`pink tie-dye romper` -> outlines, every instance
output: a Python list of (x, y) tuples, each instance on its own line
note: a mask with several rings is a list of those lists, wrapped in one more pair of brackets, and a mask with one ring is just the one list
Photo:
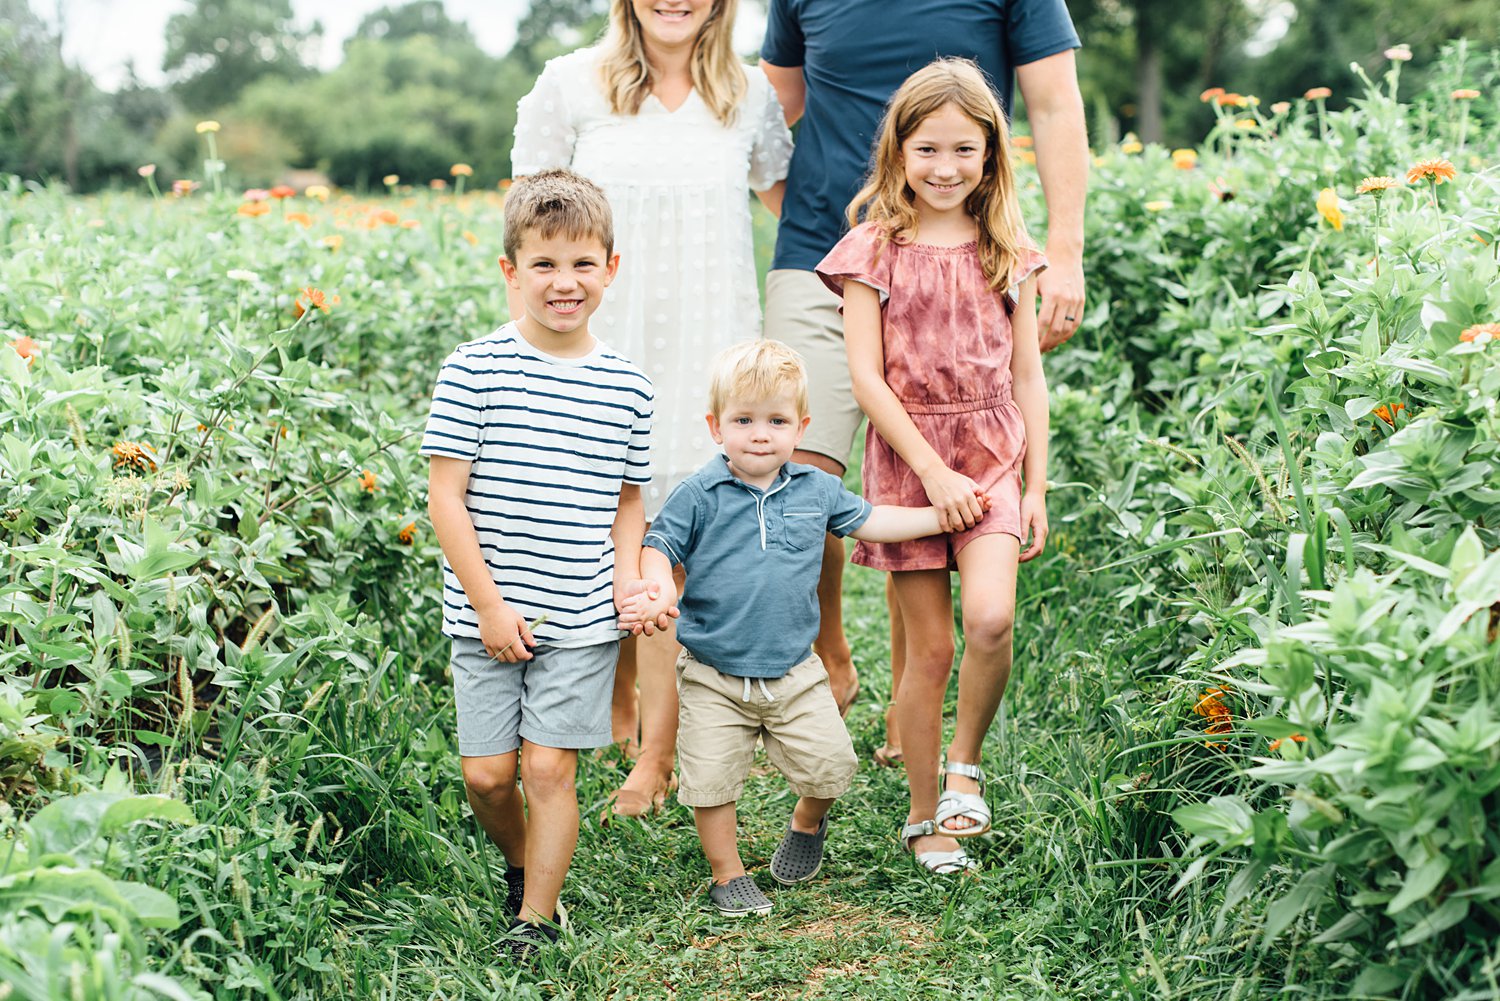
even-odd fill
[[(855, 563), (886, 571), (955, 568), (954, 554), (979, 535), (1006, 533), (1020, 538), (1021, 465), (1025, 450), (1025, 430), (1021, 413), (1011, 397), (1012, 298), (992, 291), (985, 280), (975, 242), (950, 247), (882, 242), (876, 224), (864, 223), (851, 230), (818, 265), (815, 272), (840, 296), (846, 280), (858, 281), (879, 291), (882, 303), (885, 380), (924, 437), (951, 468), (973, 479), (990, 496), (992, 507), (973, 529), (902, 543), (857, 543), (852, 559)], [(872, 426), (868, 426), (861, 484), (870, 503), (919, 507), (931, 504), (919, 477)], [(1047, 266), (1044, 256), (1029, 246), (1011, 280), (1012, 295), (1022, 280)]]

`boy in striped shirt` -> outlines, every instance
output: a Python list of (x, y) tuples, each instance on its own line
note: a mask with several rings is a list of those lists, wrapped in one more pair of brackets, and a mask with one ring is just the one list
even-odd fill
[(450, 637), (459, 747), (468, 798), (477, 818), (507, 859), (507, 911), (516, 921), (507, 943), (516, 954), (556, 938), (560, 920), (558, 897), (577, 842), (579, 817), (574, 783), (578, 750), (611, 743), (610, 700), (618, 650), (617, 607), (639, 584), (639, 559), (645, 524), (640, 485), (648, 483), (652, 387), (640, 370), (591, 336), (588, 323), (618, 268), (609, 204), (598, 186), (569, 170), (550, 170), (517, 181), (506, 198), (504, 278), (525, 314), (486, 337), (461, 345), (444, 361), (420, 452), (430, 457), (430, 516), (444, 555), (444, 634)]

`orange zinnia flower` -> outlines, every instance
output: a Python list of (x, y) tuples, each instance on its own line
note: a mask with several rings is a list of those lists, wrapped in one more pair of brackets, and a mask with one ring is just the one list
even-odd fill
[(1011, 145), (1018, 149), (1031, 149), (1034, 145), (1034, 141), (1032, 136), (1028, 135), (1015, 135), (1011, 137)]
[(1222, 87), (1211, 87), (1200, 92), (1200, 101), (1206, 103), (1219, 97), (1225, 94), (1225, 89)]
[(237, 214), (248, 217), (258, 217), (267, 214), (270, 210), (269, 205), (261, 201), (248, 201), (240, 204), (237, 210)]
[(1464, 330), (1460, 335), (1460, 342), (1486, 344), (1495, 340), (1500, 340), (1500, 323), (1484, 323), (1474, 325)]
[(28, 366), (32, 364), (35, 356), (39, 349), (39, 345), (29, 335), (23, 335), (9, 343), (21, 358), (25, 360)]
[(283, 184), (274, 186), (269, 191), (270, 197), (279, 200), (293, 197), (296, 193), (295, 189), (288, 185)]
[(182, 197), (190, 194), (200, 186), (197, 182), (190, 179), (178, 179), (173, 182), (172, 189), (174, 196)]
[(1273, 114), (1280, 115), (1286, 114), (1291, 110), (1291, 106), (1290, 102), (1284, 101), (1279, 101), (1272, 104), (1270, 108)]
[(478, 236), (471, 231), (465, 230), (460, 234), (464, 240), (472, 246), (477, 245), (479, 241)]
[(320, 244), (335, 252), (343, 246), (343, 237), (338, 234), (331, 234), (320, 239)]
[(1230, 92), (1218, 95), (1215, 99), (1216, 103), (1220, 106), (1231, 106), (1243, 108), (1249, 106), (1249, 99), (1242, 95), (1237, 93)]
[(1373, 193), (1378, 196), (1385, 191), (1398, 186), (1400, 182), (1391, 176), (1380, 175), (1378, 176), (1368, 176), (1359, 182), (1356, 190), (1357, 194)]
[(377, 489), (377, 481), (373, 470), (365, 469), (359, 479), (359, 486), (365, 491), (369, 493), (374, 493)]
[(296, 223), (306, 228), (312, 226), (312, 219), (307, 213), (298, 211), (290, 212), (285, 215), (285, 220), (290, 223)]
[(376, 221), (387, 225), (396, 225), (399, 221), (399, 216), (394, 210), (388, 209), (383, 209), (375, 214)]
[(145, 443), (125, 440), (120, 440), (111, 448), (115, 458), (114, 467), (126, 466), (144, 471), (155, 471), (158, 466), (154, 451)]
[(465, 177), (472, 176), (473, 172), (473, 168), (469, 164), (463, 163), (454, 163), (450, 169), (451, 175), (457, 177)]
[(430, 188), (435, 191), (445, 191), (448, 185), (446, 180), (441, 178), (435, 178), (429, 181)]
[(1311, 101), (1316, 100), (1322, 100), (1331, 97), (1331, 89), (1325, 86), (1321, 86), (1308, 89), (1303, 95), (1304, 99)]
[(1172, 150), (1171, 157), (1174, 168), (1186, 170), (1193, 169), (1197, 164), (1198, 156), (1195, 150), (1190, 148), (1180, 148)]
[[(320, 289), (310, 286), (303, 288), (301, 295), (297, 298), (296, 303), (299, 310), (298, 317), (302, 315), (301, 310), (308, 309), (319, 309), (328, 314), (330, 308), (327, 302), (325, 293)], [(304, 296), (308, 300), (304, 308), (302, 300)]]
[(1376, 416), (1390, 426), (1394, 427), (1396, 417), (1401, 411), (1405, 409), (1405, 404), (1401, 402), (1394, 402), (1389, 405), (1383, 404), (1376, 407), (1373, 412)]
[(498, 188), (503, 191), (509, 190), (513, 183), (512, 179), (508, 178), (498, 181)]
[(401, 543), (405, 545), (412, 545), (414, 541), (416, 532), (416, 523), (413, 521), (404, 526), (398, 533), (398, 538)]
[(1476, 100), (1481, 96), (1479, 90), (1464, 88), (1462, 89), (1456, 89), (1451, 92), (1450, 98), (1454, 100)]
[(1450, 161), (1440, 158), (1432, 158), (1418, 163), (1409, 168), (1406, 175), (1407, 183), (1413, 183), (1426, 179), (1431, 179), (1435, 185), (1453, 180), (1456, 175), (1456, 169)]
[[(1303, 735), (1299, 733), (1290, 735), (1289, 739), (1296, 743), (1306, 742), (1307, 738)], [(1283, 742), (1280, 738), (1270, 743), (1268, 749), (1273, 751), (1278, 749)]]

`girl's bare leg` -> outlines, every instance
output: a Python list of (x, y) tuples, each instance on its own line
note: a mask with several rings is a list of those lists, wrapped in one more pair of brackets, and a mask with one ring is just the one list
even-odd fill
[[(906, 824), (933, 819), (939, 791), (938, 773), (944, 699), (953, 665), (954, 644), (950, 574), (945, 570), (892, 572), (893, 588), (905, 628), (906, 665), (896, 697), (896, 718), (901, 737), (910, 792), (910, 803)], [(915, 852), (948, 851), (957, 847), (956, 839), (935, 835), (916, 838), (911, 845)]]
[[(958, 553), (965, 649), (959, 670), (959, 690), (954, 737), (946, 752), (949, 761), (980, 764), (984, 739), (994, 719), (1011, 675), (1019, 541), (1006, 533), (978, 537)], [(979, 782), (959, 775), (947, 775), (948, 787), (959, 792), (978, 793)], [(947, 825), (956, 829), (975, 825), (972, 820), (960, 817), (949, 820)]]

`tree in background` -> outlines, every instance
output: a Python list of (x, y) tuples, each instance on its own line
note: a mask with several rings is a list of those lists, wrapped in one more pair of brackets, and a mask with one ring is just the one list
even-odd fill
[(354, 43), (361, 40), (397, 42), (419, 35), (426, 35), (441, 43), (477, 46), (474, 36), (467, 23), (452, 20), (447, 13), (442, 0), (415, 0), (404, 5), (385, 6), (365, 16), (351, 37), (344, 44), (345, 52)]
[(313, 75), (309, 55), (321, 37), (321, 26), (315, 22), (309, 30), (294, 25), (291, 0), (193, 0), (192, 8), (167, 20), (164, 70), (178, 78), (173, 90), (188, 110), (205, 113), (232, 103), (246, 87), (263, 78), (303, 79)]

